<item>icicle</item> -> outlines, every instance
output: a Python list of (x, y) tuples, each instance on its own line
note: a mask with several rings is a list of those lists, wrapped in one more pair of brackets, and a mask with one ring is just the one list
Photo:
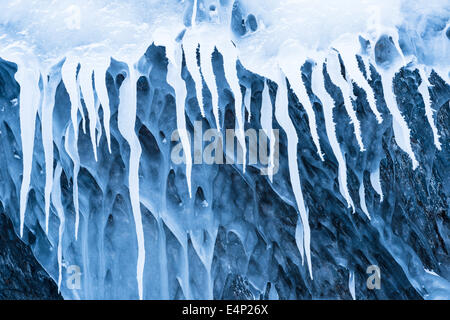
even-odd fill
[(18, 63), (18, 70), (15, 77), (20, 86), (20, 108), (19, 112), (20, 120), (21, 136), (23, 159), (23, 171), (22, 182), (20, 192), (20, 236), (23, 236), (24, 223), (28, 197), (32, 166), (35, 131), (35, 127), (36, 115), (39, 103), (40, 97), (39, 82), (40, 74), (37, 68), (27, 66), (21, 63)]
[(370, 178), (371, 184), (374, 189), (380, 197), (380, 202), (384, 201), (383, 200), (383, 194), (381, 186), (380, 173), (380, 168), (379, 165), (375, 171), (370, 173)]
[(95, 109), (94, 96), (92, 81), (93, 68), (85, 61), (81, 66), (79, 73), (80, 84), (81, 90), (86, 107), (88, 112), (89, 120), (89, 127), (90, 135), (95, 161), (97, 161), (96, 135), (97, 113)]
[(129, 145), (130, 149), (129, 172), (129, 191), (136, 231), (138, 247), (137, 276), (139, 298), (143, 300), (143, 275), (145, 259), (144, 234), (140, 207), (139, 192), (139, 163), (142, 150), (137, 136), (135, 132), (135, 126), (137, 102), (136, 76), (134, 66), (130, 65), (128, 75), (124, 80), (120, 88), (119, 97), (120, 101), (118, 111), (118, 129)]
[(53, 111), (55, 103), (55, 96), (57, 87), (61, 80), (61, 74), (55, 65), (50, 71), (47, 79), (44, 80), (44, 95), (42, 109), (42, 137), (45, 161), (45, 169), (46, 175), (44, 195), (45, 193), (45, 231), (48, 236), (49, 215), (50, 207), (50, 196), (52, 188), (53, 178)]
[(211, 42), (207, 41), (202, 41), (200, 45), (200, 53), (201, 71), (206, 84), (211, 92), (213, 113), (215, 118), (217, 130), (221, 131), (220, 126), (219, 112), (218, 101), (218, 91), (212, 65), (212, 54), (214, 51), (214, 46)]
[(349, 274), (349, 284), (348, 282), (349, 290), (353, 300), (356, 300), (355, 293), (355, 278), (354, 271), (350, 271)]
[(197, 4), (198, 0), (194, 0), (192, 14), (191, 25), (193, 28), (196, 24), (196, 19), (198, 3)]
[(399, 54), (401, 58), (402, 64), (402, 66), (406, 66), (407, 64), (406, 59), (400, 46), (399, 37), (398, 31), (392, 28), (390, 28), (390, 30), (386, 33), (389, 33), (392, 40), (396, 49)]
[(319, 156), (322, 161), (324, 160), (319, 141), (319, 137), (317, 131), (317, 126), (316, 121), (315, 114), (310, 101), (305, 87), (302, 79), (301, 74), (300, 68), (303, 63), (294, 63), (289, 59), (283, 59), (282, 64), (282, 69), (287, 78), (288, 79), (292, 89), (307, 113), (310, 131), (311, 135)]
[(60, 182), (62, 170), (62, 166), (58, 163), (55, 170), (55, 174), (53, 186), (52, 197), (52, 201), (57, 213), (60, 222), (59, 226), (58, 237), (57, 256), (58, 266), (58, 292), (60, 292), (62, 277), (62, 246), (63, 234), (65, 226), (65, 219), (63, 207), (61, 200), (61, 189)]
[(367, 80), (371, 80), (371, 74), (370, 61), (369, 57), (365, 56), (361, 56), (362, 59), (364, 64), (366, 76)]
[(304, 265), (304, 236), (303, 227), (301, 222), (300, 220), (302, 219), (298, 219), (296, 226), (295, 234), (295, 238), (297, 247), (298, 248), (301, 255), (302, 265)]
[(79, 239), (78, 238), (79, 222), (79, 211), (78, 188), (78, 175), (80, 168), (80, 162), (76, 140), (74, 132), (76, 130), (70, 130), (70, 125), (66, 127), (65, 135), (65, 139), (64, 146), (67, 153), (73, 161), (73, 198), (75, 214), (75, 240)]
[(203, 101), (202, 88), (203, 88), (202, 84), (202, 80), (199, 68), (197, 64), (197, 55), (198, 41), (195, 41), (192, 36), (186, 35), (183, 39), (183, 47), (185, 56), (186, 66), (194, 81), (195, 85), (197, 99), (202, 117), (206, 117), (205, 116)]
[(331, 80), (341, 90), (344, 101), (344, 105), (354, 127), (354, 132), (359, 146), (361, 151), (365, 151), (362, 139), (361, 133), (360, 124), (355, 111), (351, 100), (352, 92), (349, 85), (342, 76), (341, 71), (339, 60), (337, 54), (334, 52), (328, 55), (327, 62), (327, 70)]
[(435, 145), (438, 150), (441, 150), (441, 144), (439, 140), (440, 136), (439, 136), (437, 128), (435, 125), (433, 117), (433, 111), (434, 111), (431, 107), (431, 101), (429, 91), (428, 89), (430, 85), (427, 74), (423, 66), (419, 66), (419, 71), (422, 82), (418, 89), (423, 99), (425, 107), (425, 113), (428, 121), (432, 130)]
[(304, 247), (310, 276), (313, 280), (310, 249), (310, 229), (307, 210), (305, 206), (302, 192), (297, 160), (297, 151), (298, 137), (294, 126), (289, 116), (288, 109), (288, 95), (286, 81), (284, 74), (280, 70), (277, 78), (278, 88), (276, 96), (275, 109), (275, 116), (278, 122), (285, 132), (287, 137), (288, 149), (288, 162), (289, 166), (290, 180), (303, 227), (304, 243)]
[(333, 113), (334, 103), (331, 97), (326, 90), (323, 75), (323, 61), (322, 60), (313, 68), (312, 75), (312, 90), (322, 103), (324, 115), (326, 131), (329, 142), (333, 152), (338, 162), (338, 177), (340, 193), (346, 200), (348, 207), (352, 207), (353, 213), (355, 210), (354, 205), (348, 190), (347, 183), (347, 173), (346, 162), (337, 140), (335, 129), (335, 124), (333, 118)]
[(167, 76), (167, 83), (174, 88), (176, 104), (177, 128), (182, 145), (186, 163), (186, 176), (190, 199), (192, 197), (191, 186), (192, 159), (190, 142), (186, 126), (185, 104), (186, 94), (186, 89), (184, 80), (181, 77), (182, 53), (181, 48), (179, 47), (175, 49), (175, 60), (169, 60)]
[(366, 205), (365, 196), (365, 191), (364, 184), (362, 181), (359, 188), (360, 206), (361, 208), (364, 213), (368, 218), (370, 221), (371, 219), (371, 218)]
[(78, 120), (77, 113), (79, 109), (80, 99), (77, 80), (76, 76), (78, 61), (71, 57), (67, 57), (63, 65), (61, 70), (62, 78), (63, 82), (68, 93), (71, 105), (71, 117), (74, 133), (75, 143), (77, 143), (78, 135)]
[(108, 63), (100, 64), (101, 63), (94, 65), (94, 78), (95, 88), (97, 95), (102, 107), (103, 113), (103, 121), (108, 147), (109, 153), (111, 153), (110, 122), (110, 111), (109, 98), (106, 86), (106, 82), (105, 78), (108, 67)]
[[(358, 65), (356, 58), (356, 53), (355, 48), (358, 48), (357, 43), (351, 43), (343, 41), (340, 46), (338, 44), (337, 48), (340, 54), (343, 61), (345, 67), (345, 71), (348, 76), (352, 81), (366, 92), (366, 95), (369, 106), (377, 119), (378, 123), (382, 123), (382, 119), (381, 115), (376, 106), (375, 96), (373, 90), (367, 81), (364, 77)], [(368, 78), (370, 75), (370, 66), (366, 66), (366, 74), (368, 71)], [(367, 59), (366, 61), (367, 65), (369, 63)]]
[(222, 54), (223, 58), (223, 62), (225, 77), (234, 96), (235, 112), (235, 116), (237, 121), (238, 127), (238, 133), (237, 137), (242, 148), (243, 160), (243, 171), (245, 174), (246, 162), (246, 145), (244, 127), (244, 117), (242, 107), (242, 95), (239, 83), (236, 66), (237, 60), (236, 48), (232, 45), (231, 41), (225, 41), (218, 44), (218, 51)]
[(270, 98), (269, 91), (266, 81), (264, 81), (264, 86), (262, 94), (262, 102), (260, 114), (260, 120), (261, 126), (264, 131), (270, 142), (270, 148), (268, 168), (268, 173), (269, 179), (272, 183), (273, 179), (274, 159), (275, 139), (272, 126), (273, 116), (273, 112), (272, 103)]
[(382, 81), (382, 85), (385, 99), (387, 107), (392, 115), (393, 119), (393, 124), (394, 136), (397, 143), (400, 148), (408, 154), (412, 161), (413, 171), (418, 165), (418, 164), (411, 146), (410, 137), (410, 130), (398, 107), (395, 96), (393, 90), (393, 80), (395, 76), (396, 72), (394, 68), (387, 71), (380, 70)]
[(250, 122), (251, 118), (251, 88), (246, 88), (244, 98), (244, 104), (247, 111), (247, 122)]

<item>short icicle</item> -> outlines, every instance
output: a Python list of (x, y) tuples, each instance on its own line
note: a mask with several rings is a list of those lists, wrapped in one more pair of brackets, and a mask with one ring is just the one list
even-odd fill
[(77, 68), (78, 64), (78, 60), (72, 57), (67, 57), (62, 67), (61, 72), (62, 76), (62, 80), (68, 93), (71, 105), (71, 116), (72, 124), (74, 132), (75, 143), (77, 143), (78, 137), (78, 113), (80, 101), (79, 91), (78, 84), (76, 77)]
[(364, 90), (366, 94), (367, 101), (371, 110), (374, 114), (379, 124), (382, 123), (383, 120), (381, 115), (377, 108), (376, 103), (374, 92), (368, 82), (364, 77), (357, 63), (356, 57), (355, 53), (350, 50), (343, 49), (339, 51), (343, 61), (345, 68), (346, 72), (351, 80), (358, 86)]
[(369, 214), (366, 203), (365, 198), (365, 189), (364, 184), (362, 181), (359, 188), (360, 206), (362, 210), (369, 220), (371, 220), (370, 214)]
[(310, 101), (305, 87), (301, 75), (300, 64), (291, 65), (290, 60), (289, 62), (285, 61), (283, 65), (286, 67), (282, 68), (284, 73), (289, 81), (291, 87), (294, 93), (297, 97), (299, 101), (305, 109), (308, 119), (310, 131), (312, 138), (318, 154), (321, 160), (324, 161), (323, 154), (321, 150), (317, 128), (316, 119), (314, 111)]
[(323, 75), (323, 59), (313, 68), (312, 75), (312, 91), (320, 100), (322, 104), (325, 122), (326, 131), (329, 142), (333, 152), (338, 162), (338, 179), (340, 192), (347, 202), (348, 207), (352, 207), (353, 213), (355, 209), (354, 204), (348, 191), (347, 180), (347, 168), (345, 159), (338, 142), (336, 135), (335, 123), (333, 119), (333, 114), (334, 102), (326, 90)]
[(212, 100), (212, 106), (213, 114), (215, 118), (217, 130), (221, 131), (219, 115), (218, 96), (218, 90), (212, 64), (212, 55), (216, 47), (209, 41), (202, 41), (200, 45), (200, 53), (201, 71), (206, 84), (211, 94)]
[(79, 73), (80, 84), (81, 90), (86, 107), (88, 112), (89, 120), (89, 129), (90, 135), (95, 161), (97, 161), (96, 135), (97, 113), (95, 107), (93, 85), (92, 77), (93, 73), (93, 69), (88, 62), (83, 62), (81, 66)]
[(183, 47), (184, 51), (187, 70), (188, 70), (194, 81), (197, 99), (202, 117), (205, 117), (205, 114), (203, 102), (202, 88), (203, 88), (201, 75), (199, 67), (197, 64), (197, 55), (198, 41), (195, 41), (192, 36), (187, 34), (183, 39)]
[(94, 66), (94, 79), (95, 89), (97, 96), (100, 101), (102, 107), (103, 113), (103, 122), (108, 148), (109, 153), (111, 153), (110, 115), (109, 98), (106, 85), (106, 80), (105, 78), (109, 63), (105, 62), (106, 63), (99, 63)]
[(384, 201), (383, 200), (383, 194), (381, 186), (380, 173), (380, 166), (378, 166), (375, 171), (371, 172), (370, 175), (370, 181), (372, 186), (377, 193), (380, 197), (380, 202)]
[(349, 274), (349, 280), (348, 284), (350, 293), (353, 300), (356, 300), (355, 289), (355, 276), (354, 271), (350, 271)]
[(383, 71), (379, 70), (381, 75), (384, 97), (387, 107), (392, 115), (393, 119), (393, 128), (395, 140), (398, 145), (401, 149), (407, 153), (412, 161), (412, 166), (413, 170), (417, 168), (418, 164), (411, 146), (410, 131), (407, 124), (398, 107), (397, 103), (396, 98), (393, 91), (393, 80), (395, 76), (396, 72), (396, 68), (392, 68), (387, 71)]
[(262, 94), (262, 101), (261, 110), (260, 115), (261, 113), (260, 120), (261, 126), (264, 132), (269, 139), (270, 145), (269, 152), (268, 173), (269, 179), (272, 183), (273, 179), (274, 160), (275, 144), (275, 137), (273, 131), (273, 124), (272, 126), (273, 118), (273, 109), (272, 104), (269, 93), (269, 89), (267, 85), (266, 81), (264, 81), (264, 86)]
[(362, 139), (361, 132), (360, 123), (358, 119), (351, 100), (352, 92), (349, 84), (343, 77), (341, 73), (340, 63), (336, 52), (331, 52), (327, 58), (327, 70), (332, 82), (337, 86), (338, 86), (342, 93), (345, 108), (349, 116), (354, 127), (354, 131), (356, 139), (361, 151), (365, 151), (364, 145)]
[(420, 65), (419, 72), (422, 82), (418, 89), (423, 99), (425, 107), (425, 113), (433, 134), (434, 143), (437, 149), (441, 151), (441, 144), (439, 140), (440, 136), (439, 136), (437, 128), (434, 122), (433, 115), (433, 111), (434, 111), (431, 107), (431, 100), (429, 92), (430, 83), (429, 82), (427, 73), (424, 67)]

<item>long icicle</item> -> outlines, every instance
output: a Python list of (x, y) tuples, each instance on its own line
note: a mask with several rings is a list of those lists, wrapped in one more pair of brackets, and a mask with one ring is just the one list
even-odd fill
[(335, 125), (333, 118), (333, 114), (334, 102), (326, 90), (323, 75), (323, 61), (321, 61), (313, 68), (312, 75), (312, 89), (314, 93), (320, 100), (322, 104), (325, 122), (326, 131), (329, 142), (333, 152), (338, 162), (338, 177), (340, 193), (346, 200), (348, 207), (352, 207), (353, 213), (355, 209), (354, 205), (348, 190), (347, 181), (347, 173), (346, 162), (341, 150), (336, 136)]
[(285, 76), (280, 69), (277, 84), (278, 82), (278, 88), (276, 96), (275, 109), (275, 116), (278, 122), (285, 132), (287, 137), (288, 149), (288, 162), (289, 166), (290, 180), (303, 227), (303, 235), (304, 239), (303, 243), (308, 266), (309, 270), (310, 278), (313, 279), (312, 270), (310, 248), (310, 228), (308, 220), (308, 214), (306, 209), (302, 192), (297, 160), (297, 151), (298, 137), (294, 126), (289, 116), (288, 107), (288, 94)]
[(364, 151), (364, 145), (362, 139), (361, 132), (360, 123), (358, 119), (351, 100), (351, 94), (350, 87), (348, 83), (343, 77), (341, 73), (340, 65), (337, 54), (333, 52), (327, 57), (327, 70), (332, 82), (337, 86), (338, 86), (342, 93), (345, 108), (349, 116), (354, 127), (354, 131), (357, 142), (360, 148), (360, 151)]
[(48, 80), (44, 82), (44, 95), (42, 109), (42, 137), (45, 162), (45, 169), (46, 175), (44, 195), (45, 201), (45, 231), (48, 236), (48, 234), (50, 203), (50, 196), (52, 188), (53, 178), (53, 131), (53, 111), (55, 103), (55, 96), (57, 87), (61, 80), (61, 75), (60, 70), (53, 68), (49, 71)]
[(169, 60), (167, 76), (167, 83), (174, 88), (176, 105), (176, 116), (177, 128), (181, 141), (186, 162), (186, 177), (190, 199), (192, 197), (191, 184), (192, 162), (190, 141), (186, 127), (185, 103), (186, 95), (186, 89), (184, 80), (181, 77), (182, 55), (182, 51), (180, 47), (176, 47), (174, 57), (177, 61), (171, 61)]
[(22, 63), (18, 63), (18, 70), (15, 77), (20, 86), (20, 107), (19, 111), (20, 119), (21, 136), (23, 159), (23, 171), (22, 182), (20, 192), (20, 236), (23, 237), (24, 222), (31, 176), (35, 131), (35, 124), (37, 111), (40, 98), (39, 82), (40, 74), (37, 68), (27, 66)]
[(235, 112), (235, 116), (237, 121), (238, 129), (238, 140), (240, 144), (242, 149), (243, 159), (243, 170), (244, 174), (246, 170), (246, 147), (244, 127), (244, 117), (242, 107), (242, 95), (239, 83), (236, 66), (237, 60), (236, 48), (232, 45), (231, 41), (225, 41), (220, 43), (218, 48), (223, 58), (223, 62), (225, 77), (234, 96)]
[(145, 259), (144, 234), (140, 206), (139, 193), (139, 163), (142, 150), (137, 136), (135, 132), (135, 127), (137, 103), (136, 72), (133, 65), (129, 65), (129, 70), (128, 75), (123, 82), (120, 88), (119, 97), (120, 101), (118, 111), (118, 127), (120, 132), (130, 146), (129, 173), (129, 191), (136, 231), (138, 247), (137, 272), (137, 278), (139, 298), (143, 300), (143, 275)]

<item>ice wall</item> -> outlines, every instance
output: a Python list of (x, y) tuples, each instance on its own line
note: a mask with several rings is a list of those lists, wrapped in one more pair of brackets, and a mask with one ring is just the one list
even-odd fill
[[(4, 5), (0, 55), (2, 59), (2, 176), (5, 182), (0, 199), (22, 238), (32, 247), (34, 254), (58, 284), (64, 298), (237, 298), (263, 297), (278, 298), (329, 297), (391, 297), (396, 288), (405, 297), (448, 297), (450, 289), (446, 260), (448, 247), (448, 204), (440, 194), (448, 195), (448, 139), (449, 63), (449, 7), (432, 0), (426, 10), (413, 10), (409, 1), (325, 2), (315, 6), (307, 1), (269, 1), (199, 1), (134, 3), (91, 1), (86, 3), (29, 1), (30, 14), (23, 10), (24, 0)], [(236, 129), (237, 140), (246, 155), (249, 146), (244, 135), (245, 128), (262, 128), (269, 137), (271, 129), (280, 129), (280, 169), (275, 175), (261, 176), (257, 165), (219, 165), (195, 164), (191, 137), (196, 119), (202, 121), (203, 128)], [(363, 291), (365, 264), (380, 264), (392, 278), (385, 290), (375, 293)], [(437, 193), (421, 214), (427, 217), (392, 218), (394, 214), (410, 210), (405, 206), (423, 207), (422, 193)], [(64, 286), (69, 265), (81, 266), (83, 286), (75, 291)], [(186, 162), (178, 165), (171, 162), (172, 133), (177, 128)], [(403, 174), (425, 181), (426, 188), (413, 192), (415, 187), (396, 175)], [(342, 280), (347, 281), (344, 291), (326, 289), (324, 284)], [(434, 236), (431, 244), (421, 244), (432, 225)], [(391, 180), (394, 186), (401, 182), (406, 190), (392, 189)], [(50, 36), (40, 21), (56, 31)]]

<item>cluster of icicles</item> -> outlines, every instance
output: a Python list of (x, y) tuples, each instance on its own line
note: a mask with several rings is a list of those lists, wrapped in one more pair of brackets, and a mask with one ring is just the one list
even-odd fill
[[(90, 134), (94, 156), (97, 161), (97, 148), (102, 130), (98, 114), (100, 104), (103, 111), (103, 124), (110, 152), (110, 109), (105, 77), (110, 61), (108, 56), (102, 61), (69, 56), (49, 70), (42, 71), (27, 57), (17, 54), (6, 58), (17, 63), (18, 69), (15, 77), (20, 86), (20, 121), (23, 158), (23, 177), (20, 193), (20, 233), (22, 237), (29, 189), (37, 110), (41, 108), (42, 137), (45, 157), (45, 230), (48, 234), (50, 203), (53, 203), (60, 221), (58, 250), (59, 276), (57, 285), (61, 286), (62, 254), (61, 241), (65, 220), (61, 197), (60, 177), (62, 169), (60, 165), (53, 168), (52, 114), (55, 103), (55, 93), (58, 85), (62, 80), (70, 98), (72, 124), (67, 126), (65, 133), (65, 148), (72, 160), (74, 168), (73, 185), (73, 199), (76, 217), (74, 238), (77, 238), (79, 218), (77, 175), (80, 169), (80, 161), (77, 148), (78, 126), (78, 111), (84, 121), (85, 116), (81, 102), (83, 98), (88, 113)], [(325, 88), (323, 70), (324, 63), (331, 80), (342, 92), (345, 108), (349, 116), (361, 152), (365, 151), (359, 122), (352, 101), (352, 82), (366, 92), (368, 103), (378, 122), (382, 122), (381, 114), (377, 109), (374, 93), (369, 83), (371, 65), (375, 67), (374, 54), (361, 55), (356, 45), (350, 41), (350, 45), (335, 46), (327, 52), (316, 52), (314, 56), (306, 56), (294, 43), (286, 43), (286, 55), (281, 54), (271, 66), (261, 70), (249, 70), (277, 83), (274, 117), (287, 135), (288, 162), (291, 185), (300, 217), (296, 232), (296, 241), (303, 261), (305, 255), (311, 279), (312, 275), (308, 213), (303, 198), (297, 160), (297, 145), (299, 137), (288, 113), (288, 92), (286, 78), (307, 113), (311, 135), (319, 156), (323, 162), (324, 156), (321, 150), (314, 112), (301, 76), (300, 68), (307, 59), (314, 60), (312, 75), (312, 92), (322, 101), (327, 135), (338, 164), (338, 178), (340, 192), (354, 212), (355, 206), (348, 191), (346, 162), (337, 140), (333, 115), (334, 101)], [(229, 40), (219, 40), (224, 37), (198, 37), (193, 28), (185, 33), (181, 41), (177, 42), (170, 38), (161, 37), (155, 44), (165, 46), (168, 60), (167, 82), (173, 87), (176, 97), (176, 121), (186, 159), (186, 173), (188, 189), (191, 195), (191, 173), (192, 169), (191, 148), (186, 129), (185, 112), (186, 85), (181, 76), (183, 53), (187, 68), (194, 80), (200, 112), (204, 116), (202, 89), (202, 78), (211, 92), (213, 113), (217, 129), (220, 130), (217, 85), (212, 65), (212, 54), (216, 49), (223, 57), (225, 76), (234, 96), (238, 140), (245, 154), (245, 143), (243, 107), (250, 109), (251, 88), (247, 88), (243, 97), (235, 65), (239, 59), (246, 68), (245, 60), (240, 59), (238, 48)], [(118, 110), (118, 129), (130, 146), (129, 171), (129, 190), (138, 243), (137, 278), (139, 297), (143, 298), (143, 275), (145, 260), (144, 235), (141, 218), (138, 174), (141, 151), (140, 143), (134, 129), (136, 114), (136, 83), (140, 73), (134, 61), (125, 61), (129, 67), (129, 71), (120, 88), (120, 102)], [(381, 76), (385, 102), (392, 116), (395, 139), (400, 148), (408, 154), (415, 169), (418, 164), (410, 144), (410, 130), (398, 107), (393, 90), (393, 78), (406, 61), (402, 61), (389, 68), (376, 68)], [(419, 89), (424, 101), (426, 116), (433, 132), (435, 147), (440, 150), (439, 134), (434, 123), (429, 92), (428, 71), (422, 66), (418, 66), (422, 82)], [(262, 94), (261, 125), (270, 140), (270, 164), (273, 164), (274, 135), (272, 129), (272, 105), (266, 83)], [(371, 173), (370, 180), (376, 192), (383, 198), (378, 169)], [(370, 220), (364, 198), (364, 184), (360, 183), (360, 207)], [(360, 70), (356, 56), (359, 53), (365, 66), (365, 74)], [(341, 74), (340, 57), (344, 63), (346, 75)], [(43, 91), (39, 87), (39, 80), (43, 82)], [(201, 58), (197, 62), (197, 49)], [(399, 55), (402, 50), (396, 45)], [(245, 161), (242, 167), (245, 173)], [(269, 180), (273, 178), (269, 171)]]

